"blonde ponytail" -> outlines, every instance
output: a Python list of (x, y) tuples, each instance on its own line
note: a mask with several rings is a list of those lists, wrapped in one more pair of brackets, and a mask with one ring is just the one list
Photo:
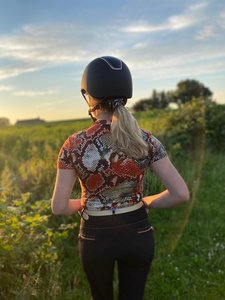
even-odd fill
[(120, 105), (114, 109), (111, 126), (111, 133), (112, 141), (116, 144), (119, 151), (123, 151), (125, 153), (129, 156), (138, 159), (148, 155), (149, 147), (147, 143), (143, 139), (142, 132), (138, 125), (137, 121), (131, 114), (123, 105)]

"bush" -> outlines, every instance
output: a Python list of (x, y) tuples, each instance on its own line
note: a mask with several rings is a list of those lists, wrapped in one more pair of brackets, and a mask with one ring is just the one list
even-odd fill
[(63, 218), (56, 218), (51, 214), (49, 206), (49, 200), (36, 201), (33, 205), (30, 200), (30, 192), (22, 195), (20, 199), (13, 200), (9, 205), (9, 201), (0, 200), (0, 230), (1, 234), (0, 249), (0, 299), (55, 299), (57, 295), (61, 293), (62, 283), (60, 276), (60, 272), (63, 262), (65, 249), (74, 237), (74, 229), (78, 226), (76, 222), (71, 222), (71, 218), (66, 218), (66, 225)]
[(172, 152), (177, 155), (184, 155), (188, 151), (194, 151), (203, 145), (205, 141), (205, 103), (201, 98), (197, 98), (185, 104), (178, 110), (173, 113), (168, 119), (167, 124), (167, 128), (165, 132), (165, 141), (167, 145)]
[(213, 102), (206, 106), (205, 116), (206, 124), (206, 139), (207, 145), (215, 150), (220, 151), (224, 151), (225, 149), (225, 105), (217, 104)]

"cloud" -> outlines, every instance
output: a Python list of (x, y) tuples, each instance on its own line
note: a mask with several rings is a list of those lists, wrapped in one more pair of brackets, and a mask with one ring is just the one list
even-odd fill
[(9, 78), (18, 76), (22, 74), (36, 71), (42, 69), (37, 67), (32, 67), (29, 65), (21, 67), (19, 66), (10, 66), (0, 69), (0, 80), (3, 80)]
[[(81, 64), (84, 65), (95, 57), (102, 55), (110, 55), (121, 57), (131, 68), (132, 73), (137, 77), (142, 75), (155, 74), (163, 76), (168, 71), (176, 70), (177, 74), (190, 73), (187, 64), (197, 63), (201, 68), (205, 59), (206, 65), (210, 66), (210, 70), (206, 68), (211, 73), (214, 65), (209, 62), (213, 59), (224, 59), (224, 40), (221, 33), (216, 26), (216, 21), (208, 26), (209, 12), (204, 9), (210, 5), (208, 1), (191, 5), (185, 9), (179, 14), (170, 15), (161, 23), (152, 24), (145, 20), (140, 20), (136, 22), (130, 22), (125, 19), (121, 20), (115, 18), (113, 24), (107, 24), (105, 27), (97, 25), (91, 28), (85, 24), (71, 23), (59, 23), (36, 25), (27, 25), (9, 35), (0, 35), (0, 57), (8, 64), (0, 69), (0, 80), (21, 75), (27, 73), (38, 71), (57, 66), (73, 65), (76, 69), (76, 73), (71, 75), (73, 81), (80, 81), (81, 77)], [(222, 39), (217, 39), (215, 43), (206, 44), (200, 41), (207, 40), (215, 34)], [(27, 96), (34, 97), (34, 91), (21, 91), (15, 96), (22, 96), (22, 92), (26, 92), (23, 96)], [(144, 34), (154, 32), (159, 33), (165, 31), (163, 37), (159, 34), (153, 36)], [(222, 22), (225, 18), (225, 14), (222, 11), (219, 19), (222, 27)], [(217, 11), (213, 11), (210, 18), (214, 21)], [(183, 34), (182, 30), (190, 28), (194, 26), (194, 31), (190, 29)], [(170, 34), (168, 39), (168, 32), (172, 32), (175, 34)], [(215, 63), (215, 72), (218, 70)]]
[(132, 73), (135, 80), (142, 79), (149, 82), (153, 79), (155, 80), (176, 78), (185, 77), (190, 77), (194, 78), (197, 76), (201, 76), (201, 77), (214, 74), (220, 74), (221, 77), (225, 71), (225, 63), (224, 42), (222, 39), (216, 43), (205, 44), (196, 42), (191, 44), (189, 39), (181, 40), (176, 40), (176, 46), (174, 46), (174, 39), (171, 38), (166, 44), (160, 44), (149, 42), (145, 48), (139, 48), (137, 49), (134, 47), (124, 51), (123, 55), (126, 56), (126, 61), (131, 70)]
[(12, 94), (15, 96), (31, 97), (42, 96), (55, 94), (58, 92), (55, 90), (51, 90), (39, 91), (27, 90), (23, 90), (21, 91), (17, 91)]
[(134, 24), (128, 25), (120, 30), (129, 33), (147, 33), (159, 31), (166, 30), (168, 29), (168, 26), (165, 24), (159, 25), (155, 25), (149, 24), (145, 21), (140, 21)]
[(4, 36), (0, 37), (0, 57), (3, 58), (15, 59), (19, 61), (46, 64), (60, 64), (70, 62), (77, 62), (86, 53), (83, 49), (83, 47), (78, 44), (75, 45), (74, 40), (71, 40), (72, 36), (78, 43), (79, 39), (79, 34), (75, 31), (77, 30), (76, 25), (70, 26), (67, 24), (48, 24), (40, 26), (24, 26), (20, 31), (8, 36)]
[(202, 29), (196, 34), (195, 38), (198, 40), (205, 40), (210, 38), (211, 37), (215, 36), (215, 32), (214, 27), (215, 26), (209, 25), (206, 26), (202, 28), (204, 29)]
[(9, 35), (0, 35), (0, 59), (4, 59), (7, 63), (8, 60), (8, 66), (0, 70), (0, 80), (6, 79), (12, 77), (18, 76), (24, 73), (38, 71), (49, 67), (74, 63), (85, 61), (91, 56), (91, 49), (88, 51), (88, 41), (91, 41), (91, 32), (89, 32), (84, 28), (79, 25), (73, 24), (44, 24), (46, 25), (37, 26), (27, 25), (15, 32)]
[(147, 22), (142, 20), (129, 25), (122, 28), (121, 31), (123, 31), (129, 33), (148, 33), (168, 30), (171, 31), (175, 31), (184, 29), (192, 26), (199, 22), (203, 17), (203, 12), (202, 14), (203, 9), (208, 5), (206, 2), (190, 6), (184, 13), (177, 15), (175, 15), (168, 17), (167, 21), (160, 24), (150, 24)]
[(134, 49), (138, 49), (145, 48), (148, 46), (147, 43), (141, 42), (137, 42), (139, 43), (134, 44), (132, 48)]
[(202, 2), (190, 5), (188, 9), (188, 10), (193, 11), (198, 11), (208, 6), (209, 4), (209, 2), (208, 4), (206, 0), (205, 2)]
[(224, 63), (218, 62), (219, 63), (212, 62), (208, 62), (203, 65), (199, 66), (200, 65), (189, 64), (191, 65), (185, 64), (177, 65), (153, 69), (151, 70), (152, 76), (152, 78), (156, 79), (179, 78), (190, 77), (195, 78), (201, 76), (205, 76), (217, 73), (224, 73), (225, 71), (225, 61)]
[(0, 92), (9, 92), (13, 90), (15, 89), (12, 87), (12, 86), (0, 85)]
[(9, 35), (0, 35), (0, 58), (8, 63), (8, 65), (0, 70), (0, 80), (18, 76), (25, 73), (38, 71), (56, 66), (62, 66), (76, 64), (85, 64), (97, 56), (101, 55), (110, 53), (111, 55), (120, 56), (120, 48), (124, 48), (124, 41), (120, 36), (117, 29), (109, 25), (107, 30), (101, 27), (97, 27), (94, 31), (82, 24), (52, 23), (53, 24), (33, 25), (27, 25)]
[(217, 22), (219, 25), (220, 26), (223, 28), (225, 28), (225, 11), (221, 11), (219, 15), (219, 17), (217, 21)]

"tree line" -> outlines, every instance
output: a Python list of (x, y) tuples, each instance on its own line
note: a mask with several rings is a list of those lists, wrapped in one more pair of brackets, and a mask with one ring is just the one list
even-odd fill
[[(135, 112), (140, 111), (144, 111), (155, 108), (160, 109), (164, 109), (168, 108), (171, 103), (176, 104), (178, 107), (190, 101), (194, 98), (201, 98), (205, 101), (212, 101), (213, 94), (211, 90), (199, 81), (192, 79), (187, 79), (179, 82), (178, 83), (174, 91), (161, 91), (159, 92), (154, 89), (151, 96), (148, 98), (140, 100), (133, 105), (132, 110)], [(5, 127), (10, 125), (9, 119), (4, 117), (0, 117), (0, 127)]]
[(166, 109), (172, 102), (180, 106), (190, 101), (194, 98), (202, 98), (206, 101), (212, 101), (212, 96), (213, 94), (211, 90), (203, 84), (196, 80), (190, 79), (179, 81), (174, 91), (166, 91), (168, 92), (163, 91), (159, 92), (154, 89), (151, 96), (145, 99), (141, 99), (132, 106), (133, 111), (143, 111), (156, 108), (159, 109)]

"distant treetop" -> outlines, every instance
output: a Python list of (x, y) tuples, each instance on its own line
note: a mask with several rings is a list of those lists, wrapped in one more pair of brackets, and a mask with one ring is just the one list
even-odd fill
[(159, 92), (153, 90), (151, 97), (146, 99), (142, 99), (135, 103), (132, 109), (135, 111), (144, 111), (150, 109), (158, 108), (160, 109), (164, 109), (168, 107), (170, 103), (175, 103), (181, 105), (192, 100), (194, 98), (202, 98), (206, 101), (212, 101), (212, 92), (209, 88), (204, 86), (203, 84), (196, 80), (192, 79), (187, 79), (179, 82), (178, 83), (175, 91)]

